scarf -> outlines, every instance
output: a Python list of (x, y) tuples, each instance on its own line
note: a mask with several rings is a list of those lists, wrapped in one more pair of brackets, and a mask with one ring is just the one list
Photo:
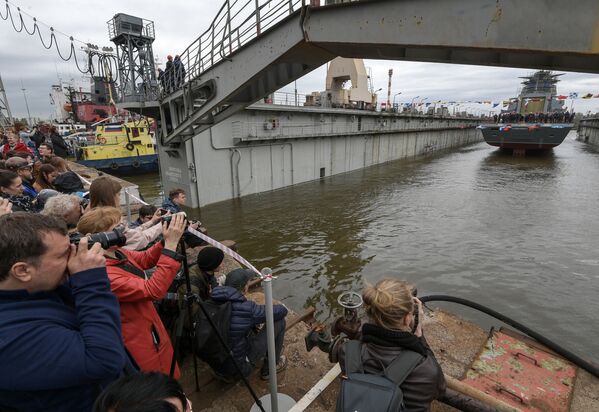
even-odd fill
[(428, 355), (427, 349), (420, 338), (409, 332), (392, 330), (368, 323), (363, 325), (362, 330), (362, 342), (367, 343), (371, 343), (382, 346), (389, 347), (399, 347), (416, 352), (425, 357)]
[[(13, 206), (18, 208), (25, 212), (35, 212), (35, 208), (30, 197), (25, 195), (9, 195), (5, 193), (0, 193), (0, 196), (9, 200), (13, 205)], [(13, 210), (16, 211), (18, 210)]]

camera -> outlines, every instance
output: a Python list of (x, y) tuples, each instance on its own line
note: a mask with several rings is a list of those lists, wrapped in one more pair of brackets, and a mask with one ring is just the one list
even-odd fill
[[(182, 214), (184, 218), (187, 218), (187, 216), (185, 212), (180, 212), (166, 216), (162, 216), (161, 219), (162, 222), (166, 222), (168, 226), (173, 218), (176, 215)], [(186, 226), (190, 223), (189, 222), (188, 220)], [(163, 215), (164, 215), (164, 213), (160, 213)]]
[(88, 248), (91, 248), (95, 243), (99, 243), (103, 249), (107, 249), (113, 246), (124, 246), (126, 243), (126, 238), (122, 231), (115, 228), (112, 231), (95, 233), (87, 236), (84, 236), (79, 233), (74, 233), (70, 235), (70, 243), (74, 244), (78, 246), (82, 238), (87, 237), (88, 239)]

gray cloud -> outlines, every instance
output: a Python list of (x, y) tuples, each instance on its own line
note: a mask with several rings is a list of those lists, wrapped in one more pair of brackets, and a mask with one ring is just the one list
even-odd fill
[[(108, 38), (106, 23), (115, 14), (121, 12), (139, 16), (155, 22), (156, 38), (154, 45), (154, 54), (164, 62), (166, 54), (176, 54), (184, 49), (202, 32), (206, 29), (223, 2), (173, 0), (169, 2), (149, 2), (141, 0), (129, 0), (125, 2), (114, 0), (89, 0), (83, 3), (70, 0), (27, 0), (22, 2), (14, 0), (26, 12), (61, 31), (85, 42), (90, 42), (102, 46), (112, 46)], [(371, 69), (375, 89), (383, 88), (379, 95), (379, 102), (386, 99), (388, 68), (394, 69), (392, 95), (401, 92), (396, 101), (408, 102), (415, 96), (428, 97), (427, 101), (446, 100), (502, 100), (516, 95), (520, 86), (519, 76), (529, 74), (532, 70), (410, 62), (401, 62), (370, 60), (365, 63)], [(13, 113), (21, 118), (27, 116), (21, 86), (21, 79), (25, 87), (32, 116), (47, 118), (51, 112), (48, 95), (52, 84), (60, 77), (64, 80), (79, 79), (80, 75), (73, 63), (64, 63), (58, 57), (55, 50), (44, 50), (37, 38), (15, 32), (9, 22), (0, 21), (0, 71)], [(577, 73), (566, 73), (558, 86), (559, 93), (566, 94), (571, 91), (599, 94), (599, 76)], [(326, 67), (322, 67), (297, 81), (298, 92), (303, 94), (324, 89)], [(577, 111), (599, 111), (599, 99), (577, 100), (574, 106)], [(64, 47), (68, 46), (68, 40), (59, 35), (60, 44)], [(294, 86), (289, 84), (283, 90), (293, 93)], [(42, 32), (48, 33), (47, 27), (42, 27)], [(31, 20), (26, 17), (26, 22), (31, 25)]]

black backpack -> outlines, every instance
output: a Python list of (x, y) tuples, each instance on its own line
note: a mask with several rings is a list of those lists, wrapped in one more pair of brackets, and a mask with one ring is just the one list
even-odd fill
[[(195, 323), (196, 339), (196, 352), (201, 359), (207, 362), (211, 365), (218, 365), (223, 364), (230, 355), (221, 343), (214, 329), (210, 324), (202, 310), (199, 310)], [(211, 300), (207, 300), (202, 303), (206, 311), (225, 343), (228, 343), (231, 314), (232, 306), (230, 301), (218, 303)]]
[(423, 356), (415, 352), (404, 349), (381, 374), (365, 373), (362, 361), (362, 342), (355, 340), (349, 340), (345, 346), (345, 373), (347, 378), (342, 380), (341, 388), (337, 402), (336, 412), (368, 412), (372, 411), (383, 412), (401, 412), (405, 410), (403, 399), (403, 393), (400, 386), (405, 379), (420, 362)]

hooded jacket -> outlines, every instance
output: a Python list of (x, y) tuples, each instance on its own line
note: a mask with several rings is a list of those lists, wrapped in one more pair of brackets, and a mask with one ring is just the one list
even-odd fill
[(68, 282), (49, 292), (29, 293), (25, 290), (0, 290), (0, 363), (2, 371), (0, 375), (0, 410), (33, 411), (84, 412), (91, 411), (94, 400), (105, 385), (118, 377), (128, 361), (122, 342), (118, 303), (109, 286), (105, 268), (101, 267), (80, 272), (71, 276)]
[[(259, 305), (252, 301), (247, 299), (240, 291), (234, 288), (226, 286), (215, 287), (212, 292), (212, 300), (218, 303), (231, 302), (231, 316), (229, 338), (229, 343), (236, 361), (241, 362), (245, 362), (246, 357), (249, 352), (249, 343), (248, 336), (251, 330), (258, 325), (266, 322), (265, 305)], [(273, 305), (273, 313), (274, 321), (284, 319), (288, 312), (282, 304)]]
[(183, 211), (180, 207), (173, 202), (170, 198), (166, 198), (162, 204), (162, 208), (163, 208), (172, 213), (175, 214)]
[[(179, 261), (165, 254), (161, 243), (158, 243), (146, 251), (141, 252), (119, 249), (124, 259), (115, 259), (107, 257), (106, 263), (112, 291), (117, 297), (120, 304), (123, 339), (127, 349), (142, 370), (147, 372), (156, 371), (169, 374), (173, 351), (169, 336), (155, 308), (153, 301), (163, 299), (181, 266)], [(119, 266), (125, 263), (142, 271), (156, 266), (156, 270), (151, 278), (147, 280)], [(174, 377), (178, 379), (180, 374), (177, 365)]]

